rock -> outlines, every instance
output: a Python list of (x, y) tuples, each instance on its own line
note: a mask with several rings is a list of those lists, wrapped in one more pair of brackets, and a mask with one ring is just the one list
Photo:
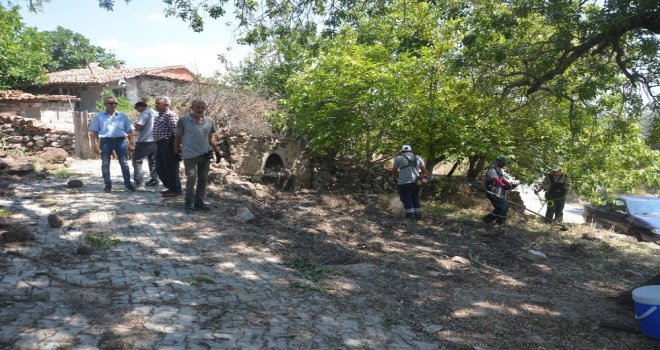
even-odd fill
[(0, 158), (4, 158), (8, 156), (7, 152), (3, 151), (5, 150), (0, 150)]
[(451, 261), (454, 262), (464, 265), (470, 266), (471, 264), (470, 260), (467, 259), (459, 256), (455, 256), (451, 258)]
[(547, 259), (547, 256), (543, 253), (539, 251), (529, 249), (523, 257), (529, 260), (534, 261), (544, 260)]
[(67, 182), (67, 186), (70, 188), (79, 188), (83, 186), (83, 182), (80, 180), (76, 179), (72, 179)]
[(642, 273), (630, 269), (626, 269), (623, 271), (626, 276), (641, 280), (645, 278), (644, 277)]
[(431, 335), (438, 332), (444, 328), (442, 325), (428, 325), (423, 328), (424, 332)]
[(218, 172), (210, 172), (207, 177), (207, 182), (210, 183), (216, 184), (220, 184), (222, 183), (223, 175)]
[(250, 210), (246, 207), (240, 207), (237, 212), (237, 214), (241, 220), (245, 221), (243, 222), (248, 222), (254, 219), (254, 216)]
[(257, 196), (257, 192), (255, 187), (252, 183), (244, 181), (239, 181), (232, 183), (231, 184), (231, 189), (242, 194), (247, 195), (253, 197)]
[(11, 165), (7, 171), (8, 174), (15, 175), (25, 175), (36, 172), (35, 171), (35, 165), (30, 163), (23, 163), (21, 164)]
[(80, 244), (77, 248), (76, 250), (76, 254), (79, 255), (91, 255), (92, 251), (92, 248), (88, 245), (84, 244)]
[(66, 160), (68, 155), (66, 151), (60, 148), (47, 148), (38, 154), (38, 157), (47, 163), (59, 163), (57, 164), (64, 163)]
[(18, 225), (10, 228), (9, 230), (2, 233), (3, 241), (7, 243), (16, 242), (24, 242), (34, 240), (36, 239), (29, 228), (25, 226), (18, 226)]
[(58, 228), (63, 226), (64, 224), (64, 220), (56, 214), (53, 213), (48, 216), (48, 222), (50, 227), (53, 228)]

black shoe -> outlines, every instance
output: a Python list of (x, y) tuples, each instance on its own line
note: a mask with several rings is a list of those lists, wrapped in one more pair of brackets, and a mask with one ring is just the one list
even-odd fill
[(112, 189), (111, 186), (105, 186), (104, 191), (104, 192), (109, 193), (110, 193)]
[(149, 180), (145, 185), (147, 187), (153, 187), (158, 185), (158, 181), (153, 179)]
[(185, 203), (184, 208), (186, 211), (190, 211), (194, 210), (194, 208), (192, 204), (190, 203)]
[(177, 192), (170, 190), (167, 191), (161, 194), (163, 198), (164, 197), (174, 197), (182, 195), (182, 192)]
[(195, 210), (206, 211), (208, 211), (212, 208), (207, 205), (203, 203), (202, 204), (198, 204), (194, 206)]
[(136, 190), (136, 188), (132, 185), (130, 184), (125, 186), (126, 190), (130, 191), (131, 192), (135, 192)]

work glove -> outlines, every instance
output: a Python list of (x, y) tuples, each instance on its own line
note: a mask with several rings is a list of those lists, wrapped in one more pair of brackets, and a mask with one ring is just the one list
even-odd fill
[(215, 163), (219, 163), (221, 160), (221, 155), (219, 151), (217, 150), (214, 151), (215, 157)]

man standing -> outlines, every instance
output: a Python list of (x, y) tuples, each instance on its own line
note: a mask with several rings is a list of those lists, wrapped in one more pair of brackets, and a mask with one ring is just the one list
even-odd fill
[(179, 175), (179, 166), (180, 160), (179, 155), (174, 152), (174, 145), (175, 131), (178, 120), (177, 114), (170, 110), (170, 99), (166, 97), (158, 97), (155, 101), (158, 114), (153, 127), (153, 138), (157, 145), (156, 162), (156, 172), (166, 190), (162, 192), (162, 197), (174, 197), (182, 194), (182, 190)]
[(158, 186), (159, 180), (155, 166), (155, 159), (157, 147), (153, 137), (153, 128), (154, 120), (156, 116), (154, 111), (144, 102), (141, 101), (136, 103), (134, 107), (140, 114), (135, 124), (135, 128), (138, 132), (137, 140), (132, 163), (134, 171), (134, 177), (135, 187), (141, 187), (143, 179), (142, 166), (145, 156), (148, 162), (149, 171), (151, 179), (145, 184), (147, 187)]
[(539, 188), (534, 191), (536, 195), (541, 190), (545, 191), (545, 196), (547, 208), (545, 217), (549, 221), (555, 220), (560, 223), (563, 221), (563, 209), (565, 205), (567, 195), (571, 190), (571, 183), (569, 177), (562, 172), (561, 166), (557, 165), (552, 168), (552, 172), (547, 174)]
[(517, 184), (512, 184), (504, 178), (502, 169), (506, 166), (508, 162), (507, 158), (503, 156), (496, 157), (496, 162), (487, 169), (485, 187), (487, 196), (494, 208), (494, 210), (483, 218), (482, 221), (489, 224), (493, 223), (503, 225), (506, 223), (508, 210), (508, 205), (506, 199), (506, 191), (517, 187)]
[[(117, 101), (112, 95), (104, 98), (105, 111), (99, 113), (94, 116), (88, 129), (92, 134), (92, 138), (96, 153), (101, 155), (102, 163), (102, 174), (105, 186), (104, 191), (109, 193), (112, 189), (112, 184), (110, 176), (110, 163), (112, 152), (115, 151), (121, 168), (125, 188), (133, 193), (136, 190), (130, 181), (130, 171), (127, 160), (128, 151), (134, 149), (135, 145), (130, 139), (132, 137), (134, 128), (128, 116), (123, 113), (116, 111)], [(130, 140), (127, 144), (127, 136)]]
[(205, 101), (197, 99), (192, 101), (191, 108), (191, 114), (183, 117), (178, 120), (174, 145), (174, 153), (181, 154), (181, 158), (183, 158), (186, 178), (185, 209), (209, 210), (210, 209), (204, 202), (207, 184), (207, 178), (210, 168), (210, 161), (215, 155), (218, 162), (220, 159), (215, 137), (216, 128), (213, 119), (205, 115), (207, 105)]
[[(422, 178), (428, 178), (429, 174), (422, 159), (412, 153), (411, 145), (404, 145), (401, 149), (401, 154), (394, 159), (392, 170), (392, 175), (398, 178), (398, 183), (397, 187), (400, 199), (404, 205), (406, 218), (413, 219), (421, 219), (422, 213), (419, 197), (419, 187), (416, 181)], [(421, 171), (422, 177), (419, 176)]]

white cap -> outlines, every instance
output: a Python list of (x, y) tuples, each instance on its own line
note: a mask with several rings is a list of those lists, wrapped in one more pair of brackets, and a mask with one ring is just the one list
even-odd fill
[(403, 145), (401, 149), (401, 151), (410, 151), (412, 150), (411, 146), (407, 145)]
[(561, 166), (557, 165), (556, 165), (550, 170), (555, 171), (559, 171), (561, 170)]

